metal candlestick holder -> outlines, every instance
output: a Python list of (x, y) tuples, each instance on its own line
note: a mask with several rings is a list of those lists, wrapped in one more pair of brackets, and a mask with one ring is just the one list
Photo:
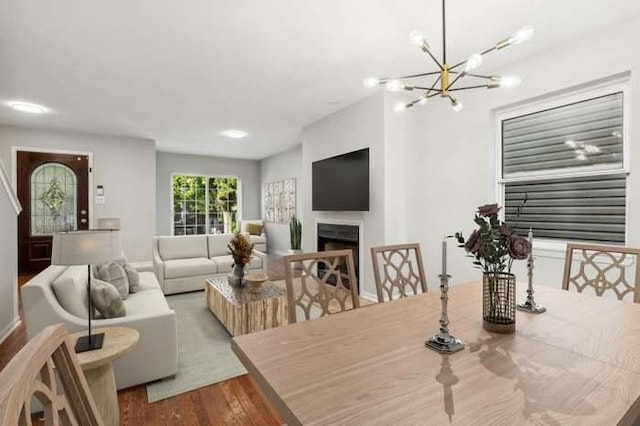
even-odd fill
[(534, 297), (533, 282), (533, 278), (534, 260), (531, 254), (528, 259), (527, 265), (528, 273), (528, 281), (527, 296), (526, 301), (517, 305), (517, 309), (521, 311), (538, 314), (546, 312), (546, 307), (543, 306), (536, 303)]
[(464, 345), (462, 341), (449, 334), (449, 321), (447, 312), (448, 296), (448, 281), (451, 275), (445, 274), (447, 275), (439, 274), (440, 282), (442, 310), (440, 321), (439, 319), (440, 327), (439, 334), (433, 336), (425, 341), (425, 346), (437, 352), (449, 354), (454, 353), (463, 349)]

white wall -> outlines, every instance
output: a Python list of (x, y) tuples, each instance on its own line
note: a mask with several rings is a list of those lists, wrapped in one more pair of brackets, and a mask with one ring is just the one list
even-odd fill
[[(360, 242), (363, 254), (361, 261), (363, 273), (360, 277), (360, 286), (363, 295), (375, 297), (375, 286), (369, 248), (383, 243), (385, 239), (385, 135), (384, 127), (385, 113), (384, 94), (380, 93), (365, 99), (308, 126), (303, 129), (302, 181), (300, 187), (305, 195), (303, 200), (305, 221), (303, 225), (303, 250), (308, 251), (316, 251), (316, 222), (322, 219), (363, 222), (363, 241)], [(312, 212), (311, 187), (311, 164), (315, 161), (367, 147), (370, 148), (370, 212)]]
[[(632, 91), (640, 84), (640, 54), (635, 44), (640, 38), (640, 17), (590, 35), (500, 71), (504, 74), (515, 74), (523, 77), (522, 86), (512, 90), (470, 91), (459, 96), (466, 108), (460, 113), (453, 112), (445, 101), (435, 99), (423, 108), (413, 108), (398, 116), (400, 130), (391, 131), (391, 138), (406, 146), (405, 162), (408, 173), (404, 178), (408, 189), (405, 220), (409, 235), (422, 244), (429, 284), (432, 289), (438, 285), (437, 276), (440, 266), (439, 243), (444, 234), (461, 230), (468, 234), (473, 228), (473, 217), (476, 206), (495, 200), (495, 112), (509, 105), (525, 102), (597, 80), (630, 71)], [(640, 223), (636, 219), (640, 214), (640, 173), (635, 172), (640, 166), (640, 152), (633, 137), (640, 124), (640, 95), (632, 93), (630, 103), (630, 132), (631, 136), (628, 211), (628, 246), (640, 246)], [(560, 287), (564, 253), (549, 254), (537, 250), (535, 276), (537, 284)], [(479, 278), (479, 271), (472, 268), (470, 260), (451, 242), (450, 269), (455, 284)], [(518, 279), (526, 280), (524, 261), (514, 268)], [(527, 49), (525, 44), (516, 48)]]
[(19, 322), (19, 315), (16, 302), (18, 290), (17, 285), (17, 220), (16, 213), (11, 204), (8, 196), (2, 184), (0, 184), (0, 228), (0, 343), (10, 333)]
[[(12, 147), (63, 150), (93, 153), (93, 186), (103, 185), (105, 190), (106, 204), (102, 205), (93, 204), (92, 226), (96, 218), (105, 217), (120, 217), (122, 221), (122, 239), (123, 249), (130, 261), (151, 260), (151, 241), (155, 231), (155, 166), (155, 143), (150, 140), (127, 138), (83, 133), (33, 129), (0, 125), (0, 156), (10, 173), (15, 172), (12, 156)], [(17, 245), (15, 238), (12, 244)]]
[(171, 231), (171, 174), (192, 174), (210, 176), (235, 176), (240, 178), (242, 187), (241, 210), (240, 218), (249, 219), (255, 219), (260, 217), (260, 161), (222, 158), (216, 157), (179, 154), (173, 153), (157, 152), (157, 235), (169, 235)]
[[(302, 174), (302, 146), (300, 145), (275, 155), (262, 160), (260, 164), (261, 184), (261, 189), (264, 183), (279, 181), (288, 178), (296, 178), (296, 216), (305, 224), (303, 200), (307, 194), (301, 180)], [(268, 252), (282, 255), (286, 254), (290, 247), (289, 224), (267, 223), (265, 225), (268, 242)], [(264, 212), (264, 205), (261, 205), (261, 212)], [(303, 234), (303, 245), (305, 236)]]

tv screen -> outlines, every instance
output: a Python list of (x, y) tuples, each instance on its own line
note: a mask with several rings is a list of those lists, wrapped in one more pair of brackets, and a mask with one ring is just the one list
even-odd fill
[(369, 148), (356, 151), (318, 161), (312, 163), (312, 211), (369, 211)]

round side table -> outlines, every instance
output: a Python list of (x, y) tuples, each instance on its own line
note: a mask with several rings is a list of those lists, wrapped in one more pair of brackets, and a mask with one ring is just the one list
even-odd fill
[[(103, 347), (99, 349), (76, 354), (99, 412), (105, 425), (120, 425), (120, 414), (114, 374), (111, 362), (132, 349), (139, 340), (139, 334), (137, 330), (123, 327), (109, 327), (92, 330), (92, 334), (105, 333)], [(80, 336), (85, 336), (87, 331), (70, 334), (73, 344)]]

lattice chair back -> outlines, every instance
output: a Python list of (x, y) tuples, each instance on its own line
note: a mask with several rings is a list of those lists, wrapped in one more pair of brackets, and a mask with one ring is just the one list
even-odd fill
[[(104, 425), (93, 399), (64, 325), (60, 324), (46, 328), (27, 343), (0, 373), (0, 425), (31, 425), (31, 406), (32, 398), (36, 398), (44, 408), (44, 420), (46, 425), (78, 425), (85, 426)], [(63, 384), (60, 390), (58, 383)]]
[(581, 244), (567, 244), (563, 280), (563, 290), (576, 290), (581, 293), (594, 294), (598, 296), (609, 294), (615, 295), (618, 300), (632, 301), (640, 304), (640, 249), (612, 246)]
[(285, 256), (284, 261), (288, 303), (288, 314), (290, 323), (312, 319), (352, 309), (359, 307), (356, 276), (352, 250), (335, 250), (321, 252), (307, 253)]
[(428, 288), (424, 271), (420, 247), (417, 243), (371, 247), (371, 253), (378, 300), (380, 303), (391, 300), (427, 292)]

